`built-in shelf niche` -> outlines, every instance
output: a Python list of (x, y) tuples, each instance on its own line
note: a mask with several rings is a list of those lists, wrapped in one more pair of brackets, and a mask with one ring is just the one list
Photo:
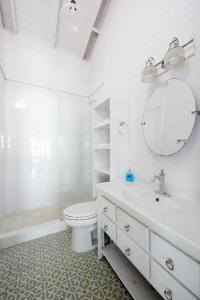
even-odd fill
[(100, 124), (105, 122), (105, 123), (110, 121), (110, 100), (111, 99), (107, 98), (99, 104), (94, 107), (94, 112), (95, 126), (101, 125)]
[(93, 106), (93, 158), (94, 180), (94, 187), (98, 183), (108, 181), (110, 181), (110, 99), (106, 98)]
[(94, 149), (110, 149), (110, 127), (108, 126), (103, 126), (101, 127), (95, 127), (94, 130), (94, 141), (93, 145)]
[(110, 176), (109, 175), (94, 169), (94, 183), (97, 184), (95, 183), (108, 182), (110, 180)]
[(110, 168), (110, 153), (109, 149), (95, 149), (94, 152), (94, 168), (99, 168), (97, 167), (101, 168), (102, 167), (108, 169)]

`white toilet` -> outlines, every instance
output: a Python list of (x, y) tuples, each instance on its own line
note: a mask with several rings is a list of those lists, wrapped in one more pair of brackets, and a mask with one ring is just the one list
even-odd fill
[(97, 247), (97, 212), (95, 200), (90, 202), (86, 202), (80, 203), (67, 207), (63, 212), (63, 216), (66, 224), (72, 228), (72, 250), (79, 253), (89, 251)]

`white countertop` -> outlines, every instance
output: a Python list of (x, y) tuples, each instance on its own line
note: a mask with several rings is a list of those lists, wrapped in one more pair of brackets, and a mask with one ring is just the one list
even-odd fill
[[(151, 230), (160, 235), (199, 262), (200, 262), (200, 201), (196, 201), (183, 199), (174, 196), (162, 199), (162, 201), (172, 201), (180, 206), (180, 211), (174, 213), (173, 208), (165, 215), (157, 213), (153, 214), (153, 215), (146, 209), (134, 204), (130, 199), (125, 198), (122, 194), (122, 190), (138, 190), (136, 189), (144, 190), (152, 194), (154, 187), (153, 185), (141, 181), (137, 181), (132, 184), (119, 181), (110, 182), (97, 184), (97, 191), (108, 197), (111, 201), (150, 228)], [(160, 196), (155, 194), (155, 198)]]

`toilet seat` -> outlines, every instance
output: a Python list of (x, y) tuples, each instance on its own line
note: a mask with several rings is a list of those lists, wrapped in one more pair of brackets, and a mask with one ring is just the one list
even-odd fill
[(89, 202), (85, 202), (76, 204), (68, 207), (69, 208), (64, 209), (63, 214), (65, 218), (72, 220), (86, 220), (94, 218), (97, 216), (96, 205), (95, 201), (91, 201)]

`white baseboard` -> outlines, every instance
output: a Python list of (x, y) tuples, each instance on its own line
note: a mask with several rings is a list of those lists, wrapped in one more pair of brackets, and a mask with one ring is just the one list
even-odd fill
[(1, 234), (0, 235), (0, 249), (2, 248), (6, 248), (23, 242), (41, 237), (47, 235), (62, 231), (67, 229), (67, 226), (63, 220), (55, 220), (50, 222), (34, 226), (28, 228)]

